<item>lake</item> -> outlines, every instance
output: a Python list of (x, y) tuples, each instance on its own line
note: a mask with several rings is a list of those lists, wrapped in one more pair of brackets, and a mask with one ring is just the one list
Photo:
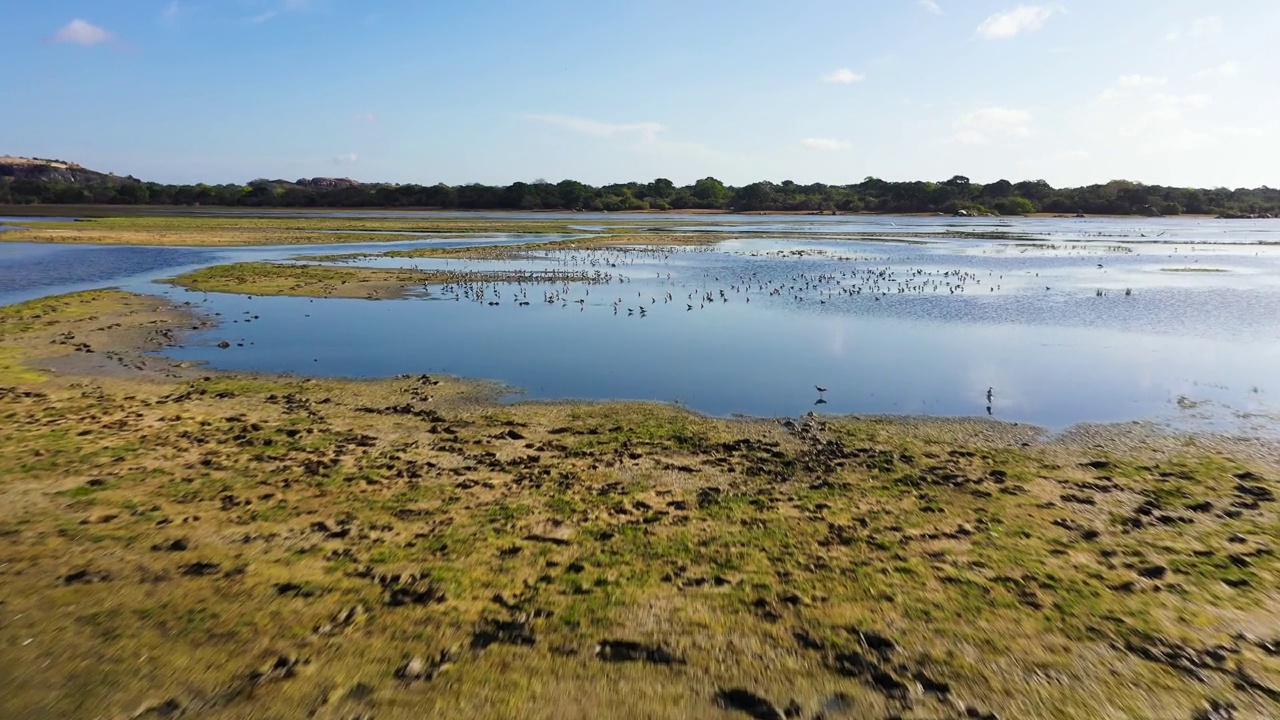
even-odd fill
[[(157, 285), (153, 280), (212, 263), (287, 259), (304, 254), (524, 242), (533, 238), (517, 235), (353, 245), (200, 249), (0, 244), (0, 303), (104, 285), (164, 295), (219, 315), (220, 326), (191, 336), (167, 355), (224, 369), (364, 377), (409, 373), (441, 373), (502, 381), (520, 398), (640, 399), (675, 402), (715, 415), (795, 416), (806, 412), (991, 417), (1061, 429), (1080, 422), (1154, 421), (1179, 428), (1273, 435), (1280, 424), (1280, 252), (1278, 222), (1163, 219), (990, 219), (770, 216), (695, 216), (687, 229), (750, 233), (750, 239), (731, 239), (704, 248), (560, 250), (500, 262), (365, 257), (356, 264), (385, 267), (586, 270), (608, 281), (424, 288), (403, 299), (379, 301), (203, 294)], [(911, 242), (830, 240), (806, 235), (839, 232), (900, 232)], [(984, 237), (917, 238), (921, 233), (983, 232)], [(583, 217), (583, 227), (610, 226), (611, 216)]]

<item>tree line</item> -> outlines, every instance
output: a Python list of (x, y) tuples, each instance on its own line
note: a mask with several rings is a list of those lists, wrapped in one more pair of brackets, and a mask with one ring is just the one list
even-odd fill
[(102, 182), (67, 182), (63, 180), (0, 176), (0, 204), (104, 204), (307, 208), (403, 207), (475, 210), (572, 210), (595, 211), (686, 210), (922, 213), (1018, 215), (1039, 212), (1059, 214), (1176, 215), (1185, 213), (1229, 216), (1280, 216), (1280, 190), (1265, 187), (1253, 189), (1201, 189), (1147, 185), (1122, 180), (1076, 188), (1056, 188), (1041, 179), (1014, 183), (1006, 180), (980, 184), (960, 175), (941, 182), (893, 182), (870, 177), (857, 184), (841, 185), (758, 182), (738, 187), (728, 186), (711, 176), (682, 187), (665, 178), (646, 183), (613, 184), (596, 187), (572, 180), (519, 182), (504, 186), (466, 185), (368, 184), (329, 179), (289, 181), (259, 179), (243, 185), (168, 185), (114, 177)]

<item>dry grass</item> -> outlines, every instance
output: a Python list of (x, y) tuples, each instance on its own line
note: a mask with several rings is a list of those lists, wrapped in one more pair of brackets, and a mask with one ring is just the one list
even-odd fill
[[(364, 382), (211, 373), (146, 361), (138, 350), (195, 321), (153, 299), (102, 291), (3, 308), (0, 320), (0, 507), (0, 717), (417, 718), (748, 717), (716, 705), (718, 693), (740, 688), (768, 699), (763, 718), (794, 700), (805, 716), (939, 718), (989, 712), (1001, 718), (1189, 718), (1211, 698), (1234, 704), (1241, 719), (1275, 716), (1280, 675), (1277, 640), (1276, 468), (1189, 443), (1109, 451), (1041, 440), (1028, 429), (1000, 425), (843, 418), (789, 424), (711, 419), (661, 404), (488, 403), (484, 389), (457, 379), (410, 377)], [(413, 658), (412, 676), (396, 675)]]

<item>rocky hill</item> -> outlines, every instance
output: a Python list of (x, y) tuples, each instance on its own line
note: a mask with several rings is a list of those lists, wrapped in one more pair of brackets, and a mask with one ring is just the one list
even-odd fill
[[(53, 159), (0, 156), (0, 179), (8, 178), (13, 181), (28, 180), (67, 185), (127, 184), (141, 181), (131, 176), (124, 177), (88, 169), (76, 163)], [(271, 180), (254, 180), (249, 186), (263, 185), (287, 188), (291, 186), (320, 190), (333, 190), (358, 187), (363, 184), (350, 178), (317, 177), (300, 179), (291, 182), (283, 179)]]
[(90, 170), (78, 164), (64, 161), (47, 159), (0, 156), (0, 178), (8, 177), (17, 180), (30, 180), (71, 184), (118, 184), (137, 182), (134, 178), (117, 176)]

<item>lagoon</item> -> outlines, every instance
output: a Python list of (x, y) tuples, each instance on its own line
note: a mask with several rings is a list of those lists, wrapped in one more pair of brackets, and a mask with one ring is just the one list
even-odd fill
[[(638, 399), (674, 402), (714, 415), (795, 416), (805, 412), (990, 417), (1060, 429), (1080, 423), (1150, 421), (1180, 429), (1275, 435), (1280, 415), (1280, 249), (1272, 245), (1275, 224), (1200, 220), (1070, 219), (832, 218), (752, 216), (679, 227), (735, 238), (694, 247), (571, 250), (572, 236), (556, 236), (566, 248), (491, 260), (385, 257), (385, 250), (529, 242), (531, 235), (500, 235), (338, 245), (207, 249), (0, 245), (0, 303), (103, 285), (168, 296), (220, 321), (164, 352), (172, 357), (221, 369), (373, 378), (402, 373), (441, 373), (502, 382), (512, 399)], [(377, 267), (467, 270), (585, 270), (609, 276), (602, 284), (559, 282), (418, 288), (395, 300), (314, 299), (193, 292), (155, 283), (157, 279), (215, 263), (289, 259), (327, 253), (365, 254), (349, 263)], [(829, 233), (891, 233), (902, 227), (903, 238), (831, 239)], [(986, 236), (992, 226), (1010, 234), (1007, 240)], [(955, 237), (958, 229), (984, 233), (980, 238)]]

